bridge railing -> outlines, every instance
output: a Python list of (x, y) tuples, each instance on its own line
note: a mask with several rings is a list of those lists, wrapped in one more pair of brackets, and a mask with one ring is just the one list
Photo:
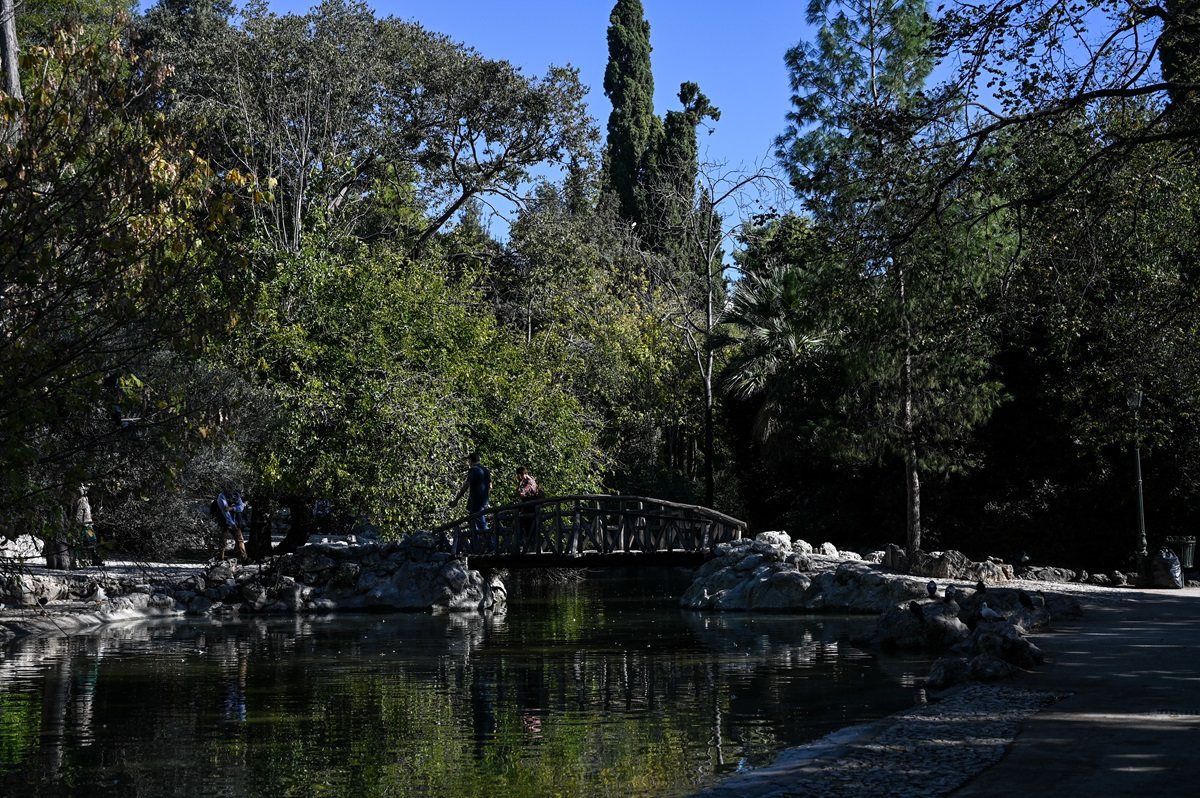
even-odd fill
[(604, 554), (642, 552), (709, 552), (719, 543), (740, 539), (746, 527), (744, 522), (707, 508), (636, 496), (572, 495), (552, 497), (485, 509), (436, 528), (435, 533), (450, 534), (454, 553), (551, 554), (578, 556), (593, 553)]

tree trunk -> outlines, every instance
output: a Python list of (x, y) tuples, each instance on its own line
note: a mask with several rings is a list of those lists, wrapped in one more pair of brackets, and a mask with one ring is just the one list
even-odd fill
[(912, 340), (912, 331), (907, 314), (905, 274), (902, 266), (897, 266), (902, 316), (901, 326), (903, 331), (905, 351), (901, 377), (901, 385), (903, 409), (904, 453), (907, 507), (906, 520), (906, 551), (910, 558), (921, 549), (920, 480), (914, 416), (914, 402)]
[(712, 509), (714, 502), (715, 487), (713, 455), (713, 396), (711, 360), (710, 356), (710, 367), (705, 377), (704, 452), (705, 482), (705, 505)]
[(19, 71), (19, 50), (16, 32), (14, 0), (0, 0), (0, 55), (5, 78), (4, 89), (9, 96), (19, 100), (23, 98), (21, 87)]
[(289, 508), (289, 529), (287, 534), (275, 550), (274, 554), (286, 554), (293, 553), (301, 546), (307, 542), (314, 525), (314, 519), (311, 503), (294, 497), (289, 497), (282, 502)]
[(72, 570), (71, 545), (68, 532), (60, 530), (45, 539), (43, 551), (46, 562), (48, 568), (58, 570)]
[(911, 556), (921, 549), (922, 535), (920, 512), (920, 477), (917, 462), (917, 452), (914, 439), (910, 436), (907, 444), (908, 448), (905, 459), (907, 494), (907, 540), (906, 551)]

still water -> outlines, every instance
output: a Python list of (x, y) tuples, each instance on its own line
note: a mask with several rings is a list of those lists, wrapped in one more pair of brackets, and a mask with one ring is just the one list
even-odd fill
[(514, 584), (507, 612), (486, 617), (412, 614), (138, 623), (60, 638), (19, 641), (0, 649), (0, 795), (5, 796), (431, 796), (684, 796), (734, 771), (767, 765), (780, 750), (912, 705), (914, 681), (928, 670), (927, 660), (874, 656), (851, 645), (849, 637), (869, 629), (874, 619), (786, 615), (700, 614), (679, 610), (680, 576), (631, 572), (552, 587)]

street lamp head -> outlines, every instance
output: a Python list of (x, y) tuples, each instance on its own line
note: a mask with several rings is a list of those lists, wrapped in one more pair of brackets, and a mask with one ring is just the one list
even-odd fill
[(1126, 398), (1127, 404), (1129, 408), (1134, 410), (1139, 409), (1142, 401), (1142, 393), (1140, 389), (1130, 389), (1127, 393)]

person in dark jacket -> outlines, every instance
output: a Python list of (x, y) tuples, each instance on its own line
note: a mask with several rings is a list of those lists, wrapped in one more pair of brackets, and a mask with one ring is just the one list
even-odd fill
[[(466, 458), (469, 467), (465, 480), (450, 505), (457, 504), (466, 493), (467, 497), (467, 513), (472, 514), (488, 509), (492, 485), (490, 470), (481, 464), (479, 455), (473, 452)], [(488, 538), (488, 528), (486, 516), (481, 515), (471, 520), (470, 526), (474, 542), (480, 542), (486, 539), (489, 549), (495, 549), (495, 538)]]
[(217, 511), (217, 522), (221, 530), (219, 550), (219, 559), (224, 561), (227, 539), (232, 538), (235, 544), (239, 559), (243, 562), (249, 559), (242, 533), (235, 520), (231, 506), (225, 490), (221, 490), (218, 494), (216, 499)]

